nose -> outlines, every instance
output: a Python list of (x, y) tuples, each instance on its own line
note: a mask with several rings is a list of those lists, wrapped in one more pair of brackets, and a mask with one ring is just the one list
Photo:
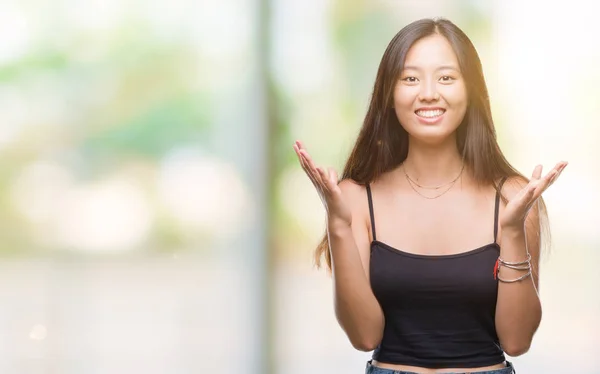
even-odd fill
[(439, 98), (439, 94), (437, 91), (436, 82), (426, 82), (421, 85), (421, 88), (419, 94), (419, 100), (426, 102), (433, 101), (437, 101)]

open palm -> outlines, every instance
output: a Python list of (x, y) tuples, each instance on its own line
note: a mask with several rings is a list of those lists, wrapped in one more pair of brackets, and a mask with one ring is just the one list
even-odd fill
[(523, 227), (528, 211), (547, 188), (555, 182), (567, 165), (567, 162), (560, 162), (542, 178), (542, 165), (537, 165), (528, 184), (523, 188), (507, 203), (500, 221), (501, 227)]
[(300, 141), (294, 142), (294, 149), (298, 157), (300, 163), (303, 169), (313, 184), (328, 214), (328, 219), (338, 220), (347, 224), (351, 224), (351, 212), (347, 203), (338, 184), (338, 178), (337, 174), (333, 168), (325, 168), (316, 166), (308, 152)]

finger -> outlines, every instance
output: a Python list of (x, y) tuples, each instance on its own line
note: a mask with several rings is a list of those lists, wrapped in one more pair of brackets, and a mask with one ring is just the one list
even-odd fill
[(302, 149), (301, 152), (302, 156), (303, 154), (304, 159), (309, 167), (313, 172), (316, 175), (314, 176), (318, 176), (317, 167), (310, 156), (306, 150)]
[(294, 151), (298, 158), (300, 163), (302, 163), (302, 161), (298, 146), (295, 142), (293, 146)]
[(319, 185), (321, 189), (322, 189), (326, 188), (324, 180), (322, 176), (314, 162), (309, 154), (303, 146), (303, 145), (299, 140), (298, 142), (299, 144), (301, 148), (300, 147), (300, 152), (302, 156), (308, 167), (308, 169), (312, 171), (312, 175), (314, 179)]
[(560, 167), (559, 167), (557, 175), (554, 178), (555, 181), (561, 174), (568, 164), (569, 163), (564, 161), (560, 163)]
[(553, 185), (553, 184), (557, 179), (560, 175), (561, 172), (559, 172), (555, 174), (550, 180), (546, 188), (546, 189)]
[(308, 168), (310, 167), (310, 166), (305, 156), (305, 151), (302, 150), (298, 144), (294, 144), (294, 149), (295, 149), (298, 156), (302, 163)]
[(300, 140), (296, 140), (294, 144), (300, 154), (304, 153), (308, 155), (308, 153), (305, 146), (304, 145)]
[(559, 170), (559, 176), (567, 166), (568, 164), (568, 162), (563, 162)]
[(302, 168), (307, 175), (311, 180), (314, 180), (313, 174), (306, 162), (300, 154), (299, 158)]
[(525, 186), (521, 189), (513, 199), (517, 201), (521, 202), (521, 204), (527, 205), (532, 198), (534, 194), (538, 184), (536, 181), (532, 180)]
[(296, 144), (294, 144), (294, 149), (295, 149), (301, 166), (304, 171), (315, 187), (318, 188), (318, 183), (316, 179), (314, 174), (315, 174), (310, 168), (307, 162)]
[(550, 172), (541, 180), (536, 189), (536, 193), (534, 195), (534, 199), (535, 199), (539, 198), (556, 179), (559, 176), (560, 172), (558, 168), (555, 168)]
[(559, 174), (561, 172), (565, 169), (568, 164), (568, 162), (564, 162), (564, 161), (560, 163), (561, 165), (559, 170)]
[(315, 188), (320, 189), (319, 183), (313, 173), (307, 168), (305, 168), (305, 173)]
[(310, 166), (303, 154), (301, 154), (301, 158), (303, 163), (303, 167), (306, 173), (316, 188), (322, 188), (318, 171)]
[(566, 165), (566, 163), (564, 162), (558, 162), (553, 169), (544, 176), (543, 181), (542, 187), (543, 187), (547, 188), (558, 176), (562, 171)]
[(543, 167), (542, 165), (537, 165), (534, 170), (532, 175), (532, 179), (535, 180), (537, 180), (541, 178), (542, 171)]
[(552, 185), (559, 177), (562, 173), (562, 172), (566, 166), (567, 165), (563, 165), (556, 174), (552, 177), (548, 186), (548, 187)]
[(300, 153), (301, 157), (307, 168), (309, 170), (313, 172), (313, 174), (316, 174), (317, 171), (314, 162), (311, 161), (307, 153), (303, 150), (301, 150)]
[(559, 173), (558, 170), (553, 170), (545, 176), (541, 181), (538, 187), (538, 195), (541, 195), (549, 186)]
[(308, 168), (311, 172), (311, 174), (316, 182), (320, 187), (320, 188), (324, 190), (325, 186), (321, 173), (319, 171), (320, 168), (316, 166), (306, 151), (303, 150), (301, 153), (305, 162), (306, 163)]
[(538, 189), (538, 187), (534, 185), (529, 187), (528, 187), (524, 195), (525, 207), (525, 212), (527, 212), (535, 202), (539, 196), (537, 193)]
[(541, 187), (543, 188), (542, 192), (548, 188), (548, 187), (554, 183), (554, 182), (560, 175), (568, 163), (566, 162), (560, 162), (556, 164), (556, 165), (544, 178), (544, 182)]
[[(319, 175), (324, 182), (328, 181), (329, 177), (328, 173), (326, 169), (321, 167), (318, 167), (316, 168), (319, 173)], [(324, 184), (326, 184), (325, 182)]]
[(536, 190), (537, 190), (539, 185), (532, 183), (527, 186), (524, 196), (526, 200), (526, 201), (530, 202), (535, 194)]
[(320, 183), (322, 187), (325, 192), (329, 192), (330, 191), (329, 186), (327, 182), (328, 181), (328, 177), (327, 173), (323, 168), (319, 167), (316, 168), (319, 176)]
[(546, 177), (549, 179), (555, 175), (557, 173), (561, 171), (564, 167), (563, 163), (557, 163), (553, 169), (548, 173)]
[(315, 168), (315, 165), (313, 160), (312, 159), (312, 158), (308, 152), (305, 148), (300, 148), (300, 152), (303, 156), (308, 162), (308, 163), (311, 167)]
[(558, 167), (556, 167), (552, 170), (545, 176), (544, 177), (542, 181), (542, 185), (546, 185), (548, 184), (558, 175), (559, 171)]
[(293, 145), (294, 149), (298, 158), (299, 162), (306, 173), (307, 171), (308, 173), (308, 167), (306, 163), (303, 158), (302, 154), (301, 154), (299, 149), (297, 145), (295, 144)]

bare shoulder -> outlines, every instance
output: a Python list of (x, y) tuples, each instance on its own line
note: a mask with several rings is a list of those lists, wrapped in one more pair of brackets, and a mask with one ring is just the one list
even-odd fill
[(366, 190), (366, 186), (351, 179), (345, 179), (338, 183), (344, 197), (349, 204), (352, 211), (353, 217), (360, 218), (360, 222), (367, 222), (368, 212), (368, 200)]
[(350, 200), (351, 204), (354, 205), (360, 200), (362, 196), (366, 198), (365, 186), (351, 179), (343, 179), (339, 184), (340, 189), (345, 197)]
[(343, 195), (350, 207), (352, 214), (352, 232), (366, 279), (370, 279), (369, 271), (370, 265), (370, 247), (371, 239), (370, 232), (368, 200), (366, 190), (366, 186), (350, 179), (340, 181), (339, 186)]

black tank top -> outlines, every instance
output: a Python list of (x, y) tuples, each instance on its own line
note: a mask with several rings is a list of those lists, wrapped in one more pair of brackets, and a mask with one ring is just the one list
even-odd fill
[[(373, 359), (384, 363), (399, 364), (431, 368), (443, 368), (460, 367), (469, 368), (493, 365), (504, 362), (505, 358), (495, 328), (495, 312), (498, 288), (495, 272), (500, 249), (497, 243), (499, 202), (500, 196), (496, 193), (494, 219), (494, 242), (462, 253), (446, 255), (422, 255), (405, 252), (377, 240), (376, 236), (372, 196), (370, 186), (366, 185), (373, 237), (370, 260), (370, 281), (372, 289), (382, 308), (385, 318), (385, 324), (382, 341), (373, 353)], [(505, 179), (500, 182), (500, 190)]]

